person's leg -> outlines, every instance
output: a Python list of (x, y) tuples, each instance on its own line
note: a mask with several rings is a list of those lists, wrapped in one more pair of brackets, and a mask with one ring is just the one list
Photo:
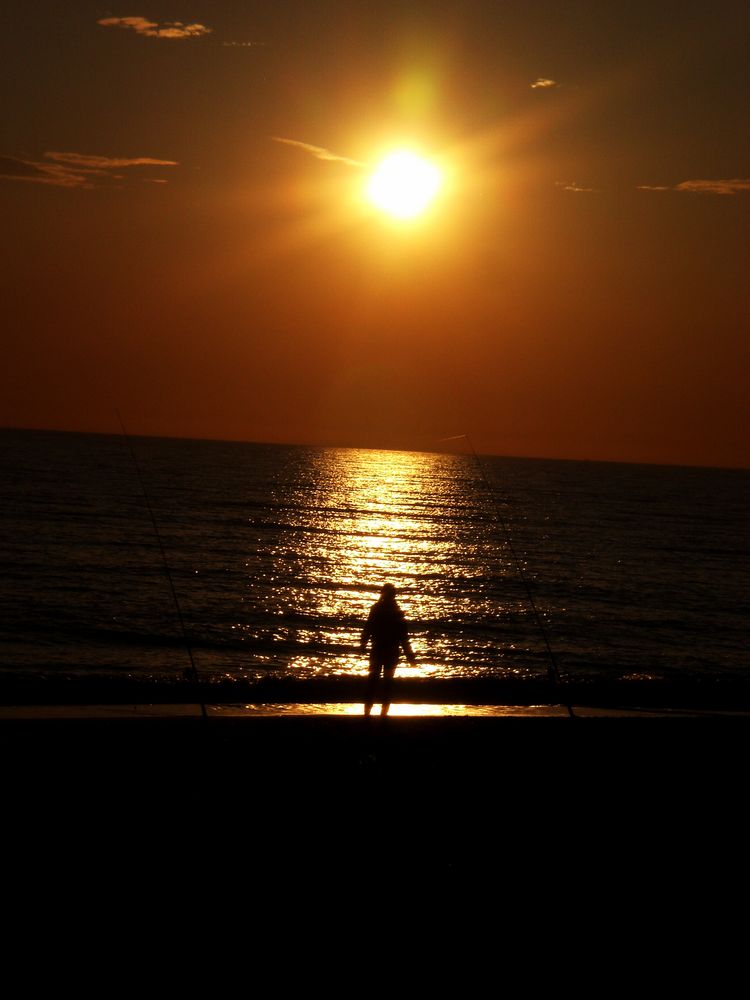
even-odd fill
[(369, 673), (366, 690), (364, 711), (366, 716), (370, 716), (374, 702), (380, 674), (381, 662), (371, 654), (369, 666)]
[(384, 672), (381, 715), (386, 716), (390, 710), (391, 689), (396, 667), (396, 662), (384, 664)]

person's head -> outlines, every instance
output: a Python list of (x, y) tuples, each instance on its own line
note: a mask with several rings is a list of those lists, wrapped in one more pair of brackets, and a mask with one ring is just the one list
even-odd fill
[(396, 589), (394, 585), (386, 582), (381, 589), (381, 600), (388, 602), (395, 602), (396, 594)]

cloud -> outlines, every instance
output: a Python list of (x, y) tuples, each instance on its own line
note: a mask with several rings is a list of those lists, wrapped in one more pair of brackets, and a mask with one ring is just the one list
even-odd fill
[(732, 179), (728, 180), (690, 180), (682, 182), (676, 185), (675, 190), (699, 193), (705, 193), (721, 195), (733, 195), (742, 191), (750, 191), (750, 179)]
[(114, 169), (119, 169), (125, 167), (150, 165), (169, 166), (178, 165), (176, 161), (172, 161), (145, 157), (129, 158), (119, 158), (85, 154), (52, 151), (45, 152), (44, 156), (53, 161), (96, 171)]
[(44, 176), (44, 171), (38, 166), (32, 162), (6, 156), (0, 156), (0, 176), (12, 179), (24, 179), (35, 180)]
[(535, 82), (530, 84), (531, 89), (543, 89), (558, 88), (562, 86), (561, 84), (551, 79), (539, 77)]
[(187, 24), (179, 21), (159, 23), (150, 21), (140, 16), (102, 18), (96, 22), (100, 25), (131, 29), (141, 36), (171, 39), (180, 39), (188, 37), (197, 37), (211, 33), (212, 29), (199, 23)]
[(0, 177), (10, 180), (18, 180), (69, 188), (93, 188), (109, 181), (122, 179), (122, 175), (113, 172), (125, 168), (147, 166), (178, 166), (177, 161), (172, 161), (143, 157), (130, 158), (114, 157), (67, 152), (44, 152), (42, 160), (24, 160), (12, 157), (0, 157)]
[(81, 188), (94, 187), (86, 171), (81, 171), (64, 164), (52, 162), (23, 160), (11, 157), (0, 157), (0, 177), (10, 180), (24, 181), (70, 188), (77, 187)]
[(268, 43), (264, 42), (246, 41), (223, 41), (222, 45), (226, 47), (267, 47)]
[(316, 146), (303, 142), (291, 139), (279, 137), (272, 137), (273, 141), (299, 148), (320, 160), (336, 162), (341, 162), (351, 166), (362, 167), (366, 165), (361, 162), (347, 157), (336, 154), (324, 148)]
[(556, 186), (562, 190), (579, 193), (589, 193), (594, 192), (598, 189), (591, 187), (581, 185), (574, 181), (570, 182), (560, 181), (555, 182)]
[(637, 190), (660, 191), (672, 191), (721, 195), (732, 195), (750, 191), (750, 178), (736, 178), (713, 180), (703, 179), (683, 181), (673, 186), (649, 185), (638, 185)]

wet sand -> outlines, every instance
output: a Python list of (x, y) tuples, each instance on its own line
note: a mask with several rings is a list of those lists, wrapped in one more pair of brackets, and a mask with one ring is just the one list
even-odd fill
[[(533, 709), (534, 713), (568, 704), (587, 710), (688, 712), (750, 712), (750, 679), (719, 674), (716, 678), (660, 679), (645, 677), (569, 681), (556, 685), (544, 677), (526, 678), (506, 678), (396, 679), (392, 689), (393, 704), (423, 706), (417, 714), (427, 714), (430, 706), (438, 707), (443, 715), (445, 706), (456, 706), (450, 714), (475, 714), (478, 707), (482, 714)], [(168, 680), (138, 680), (124, 673), (107, 677), (65, 676), (23, 676), (7, 670), (3, 675), (0, 690), (2, 706), (61, 706), (102, 705), (117, 706), (150, 705), (173, 706), (168, 712), (173, 715), (178, 705), (229, 705), (280, 706), (295, 706), (293, 714), (307, 711), (305, 706), (325, 706), (328, 713), (332, 707), (361, 704), (366, 690), (366, 678), (323, 677), (302, 679), (270, 677), (255, 681), (218, 679), (190, 682), (178, 675)]]
[(400, 815), (439, 812), (450, 823), (455, 807), (488, 818), (500, 803), (529, 801), (539, 808), (554, 804), (567, 807), (571, 799), (664, 803), (665, 798), (713, 794), (732, 783), (744, 767), (747, 754), (747, 718), (742, 716), (593, 712), (571, 719), (562, 707), (508, 710), (504, 714), (370, 717), (341, 713), (251, 712), (244, 706), (213, 706), (208, 718), (202, 718), (197, 706), (154, 706), (53, 706), (4, 712), (0, 727), (0, 747), (7, 770), (6, 795), (31, 795), (39, 802), (72, 798), (80, 802), (152, 802), (158, 810), (183, 807), (207, 796), (216, 808), (252, 806), (274, 821), (281, 815), (311, 809), (327, 816), (400, 803)]
[[(588, 878), (594, 892), (644, 891), (660, 885), (674, 851), (691, 844), (690, 874), (707, 858), (714, 873), (731, 832), (744, 830), (747, 718), (736, 716), (600, 711), (570, 719), (563, 706), (486, 706), (499, 714), (371, 717), (332, 711), (328, 703), (305, 715), (293, 706), (213, 704), (206, 719), (195, 704), (7, 706), (0, 721), (6, 854), (26, 887), (33, 872), (42, 892), (63, 880), (65, 901), (77, 898), (83, 884), (94, 885), (109, 902), (131, 896), (161, 919), (166, 899), (188, 910), (201, 892), (213, 900), (228, 892), (234, 913), (238, 904), (256, 912), (260, 892), (272, 893), (287, 920), (301, 898), (316, 906), (336, 894), (348, 915), (352, 895), (409, 907), (415, 898), (434, 909), (441, 921), (465, 923), (470, 911), (445, 909), (452, 892), (471, 893), (492, 906), (506, 906), (514, 882), (533, 900), (562, 901)], [(214, 910), (208, 904), (199, 917), (214, 920)]]
[[(264, 694), (286, 692), (284, 701), (218, 701), (224, 689), (213, 684), (206, 719), (185, 685), (99, 687), (66, 684), (53, 703), (39, 703), (40, 692), (52, 693), (50, 685), (15, 692), (0, 710), (0, 747), (5, 765), (4, 799), (12, 816), (39, 816), (43, 827), (65, 816), (75, 823), (142, 824), (238, 824), (239, 832), (284, 837), (295, 831), (335, 838), (342, 823), (387, 839), (410, 827), (423, 839), (483, 834), (496, 828), (499, 815), (537, 837), (539, 823), (591, 816), (593, 822), (633, 822), (639, 815), (645, 823), (690, 817), (699, 808), (717, 817), (741, 801), (747, 755), (748, 710), (736, 690), (684, 692), (676, 706), (662, 703), (667, 692), (645, 687), (631, 694), (650, 693), (650, 704), (617, 704), (615, 690), (597, 706), (590, 697), (574, 705), (574, 719), (549, 688), (526, 689), (525, 703), (512, 704), (496, 686), (494, 703), (478, 701), (483, 688), (453, 686), (450, 691), (474, 691), (476, 704), (438, 701), (446, 686), (421, 686), (412, 693), (430, 698), (394, 704), (392, 716), (364, 718), (360, 701), (334, 701), (342, 686), (308, 685), (303, 690), (324, 700), (291, 701), (301, 686), (266, 688)], [(153, 700), (139, 699), (144, 693), (160, 695)], [(105, 689), (110, 698), (95, 701)], [(538, 704), (529, 696), (544, 693)]]

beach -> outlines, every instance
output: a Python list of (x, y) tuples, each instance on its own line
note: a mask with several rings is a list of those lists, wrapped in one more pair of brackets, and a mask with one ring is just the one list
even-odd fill
[(241, 777), (267, 796), (274, 788), (304, 790), (312, 780), (323, 789), (354, 790), (360, 780), (366, 787), (384, 781), (392, 783), (394, 792), (412, 782), (458, 788), (497, 781), (544, 781), (544, 774), (567, 772), (566, 781), (584, 785), (604, 768), (613, 777), (639, 774), (645, 789), (659, 783), (658, 771), (668, 760), (673, 780), (708, 771), (728, 772), (744, 759), (749, 707), (687, 707), (573, 704), (479, 705), (393, 703), (390, 714), (365, 717), (361, 703), (224, 703), (215, 701), (202, 705), (192, 702), (4, 705), (0, 709), (0, 738), (7, 760), (13, 760), (21, 773), (31, 771), (37, 781), (80, 780), (106, 770), (112, 782), (138, 776), (146, 788), (168, 781), (187, 786), (200, 777)]
[(137, 885), (147, 871), (160, 880), (167, 871), (185, 887), (199, 870), (209, 883), (280, 884), (293, 875), (296, 886), (367, 871), (395, 890), (394, 878), (428, 893), (492, 885), (500, 894), (510, 877), (537, 882), (591, 873), (606, 857), (615, 877), (630, 865), (641, 873), (710, 824), (710, 839), (722, 840), (743, 826), (748, 714), (742, 709), (572, 705), (573, 711), (549, 697), (546, 704), (446, 705), (395, 700), (390, 715), (365, 717), (358, 702), (209, 702), (204, 716), (198, 702), (168, 700), (164, 690), (163, 701), (5, 705), (0, 709), (0, 752), (5, 763), (6, 829), (24, 856), (31, 849), (33, 870), (52, 861), (57, 874), (65, 856), (80, 858), (81, 871), (130, 867)]
[[(216, 711), (202, 718), (196, 705), (192, 714), (149, 706), (135, 711), (69, 708), (0, 722), (0, 749), (6, 762), (5, 798), (11, 830), (55, 830), (61, 823), (100, 851), (107, 841), (155, 860), (168, 846), (159, 842), (168, 830), (185, 851), (185, 838), (199, 837), (201, 844), (226, 843), (215, 859), (221, 870), (257, 871), (258, 858), (244, 857), (243, 845), (264, 845), (270, 860), (287, 844), (292, 852), (283, 865), (301, 866), (308, 878), (327, 857), (340, 866), (354, 851), (373, 872), (413, 871), (443, 861), (449, 848), (459, 871), (494, 872), (503, 852), (567, 851), (580, 855), (589, 839), (604, 850), (603, 829), (611, 827), (613, 840), (650, 854), (670, 829), (683, 838), (699, 818), (736, 828), (744, 784), (747, 737), (747, 718), (602, 714), (574, 719), (549, 709), (497, 716), (371, 717), (328, 714), (269, 714)], [(301, 864), (312, 848), (325, 852)]]

